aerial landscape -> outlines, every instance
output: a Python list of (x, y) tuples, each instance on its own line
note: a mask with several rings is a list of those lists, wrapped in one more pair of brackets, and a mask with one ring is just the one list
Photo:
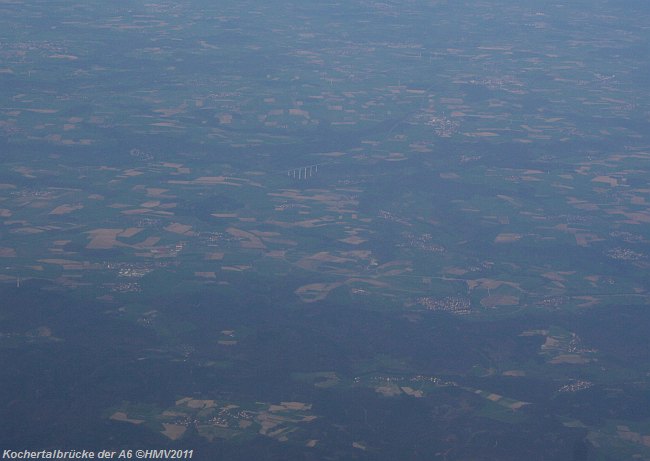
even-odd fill
[(257, 1), (121, 1), (0, 0), (0, 449), (189, 450), (197, 460), (650, 460), (650, 5), (638, 0), (555, 0)]

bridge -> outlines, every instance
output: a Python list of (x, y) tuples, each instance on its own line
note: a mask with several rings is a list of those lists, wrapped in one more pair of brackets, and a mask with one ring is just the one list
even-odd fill
[(314, 165), (303, 166), (287, 170), (287, 176), (292, 179), (305, 180), (312, 177), (318, 173), (318, 168), (320, 164), (312, 164)]

